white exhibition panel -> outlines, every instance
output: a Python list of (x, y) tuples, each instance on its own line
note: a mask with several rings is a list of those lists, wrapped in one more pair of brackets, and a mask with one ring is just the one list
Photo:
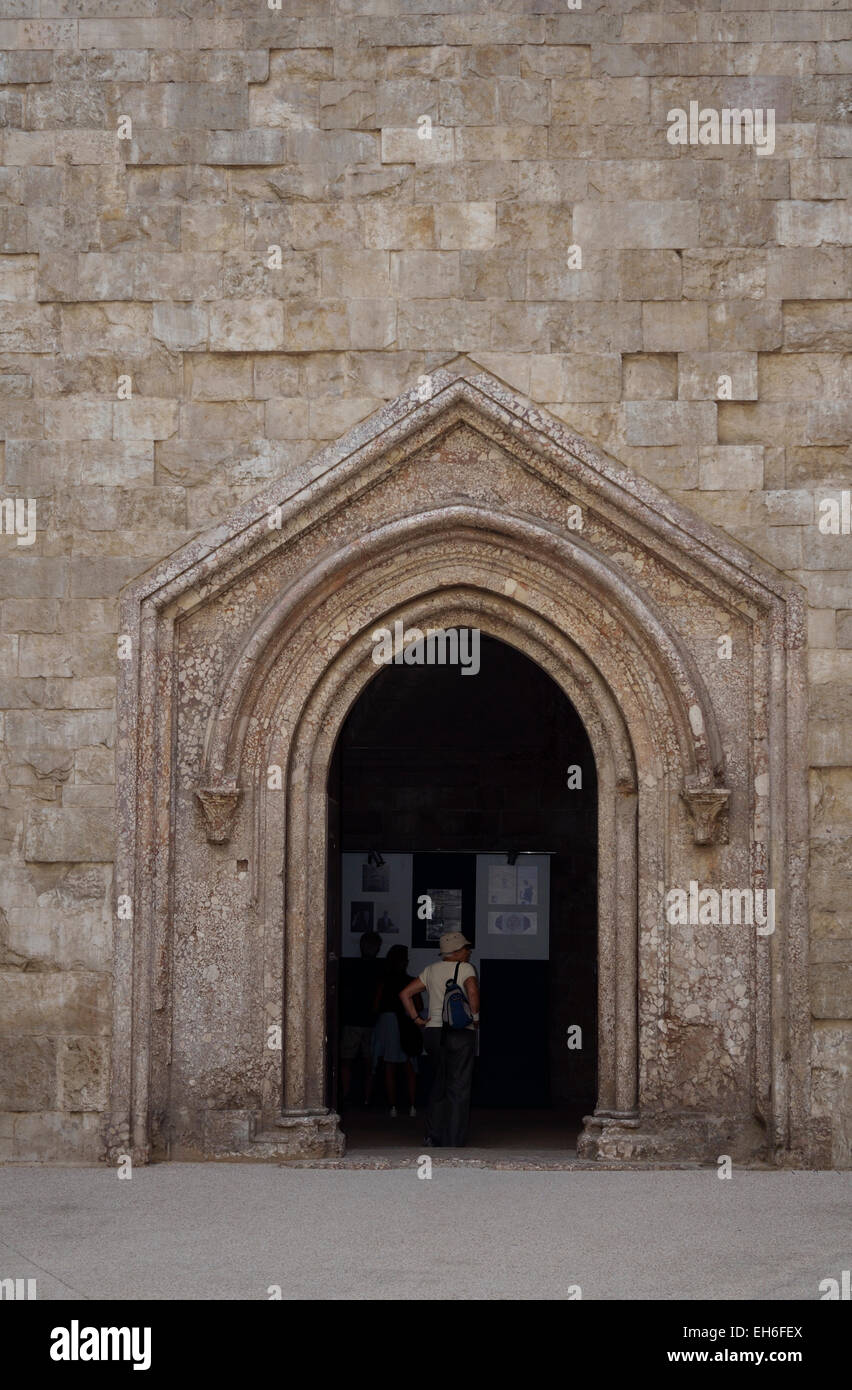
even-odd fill
[[(515, 866), (508, 865), (506, 853), (476, 854), (476, 939), (473, 963), (483, 959), (543, 960), (549, 957), (550, 863), (549, 855), (519, 854)], [(437, 958), (435, 948), (411, 948), (413, 909), (412, 897), (413, 854), (383, 854), (384, 865), (377, 870), (367, 862), (366, 853), (343, 853), (342, 858), (342, 957), (358, 957), (360, 934), (370, 926), (379, 931), (383, 942), (380, 957), (385, 957), (391, 944), (404, 944), (410, 949), (409, 973), (413, 975)]]

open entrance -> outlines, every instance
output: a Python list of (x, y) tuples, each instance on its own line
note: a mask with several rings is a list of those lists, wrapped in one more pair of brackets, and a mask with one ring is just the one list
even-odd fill
[[(341, 1113), (348, 1151), (422, 1143), (430, 1067), (425, 1055), (417, 1060), (416, 1118), (410, 1118), (406, 1064), (394, 1068), (395, 1095), (388, 1095), (385, 1062), (366, 1057), (366, 1034), (355, 1056), (352, 1026), (365, 1026), (368, 986), (359, 948), (361, 934), (371, 928), (381, 936), (380, 963), (394, 945), (407, 948), (411, 976), (438, 958), (439, 931), (461, 929), (474, 944), (473, 961), (480, 979), (482, 1006), (472, 1097), (469, 1148), (542, 1150), (574, 1148), (583, 1115), (594, 1110), (597, 1093), (597, 780), (591, 745), (577, 710), (550, 676), (513, 646), (481, 634), (478, 673), (460, 666), (388, 664), (362, 691), (341, 729), (329, 777), (328, 1104)], [(423, 915), (426, 898), (433, 918)]]

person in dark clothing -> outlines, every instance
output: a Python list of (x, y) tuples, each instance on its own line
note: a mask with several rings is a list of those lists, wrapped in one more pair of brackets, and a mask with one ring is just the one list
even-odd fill
[[(373, 1065), (376, 1070), (380, 1061), (384, 1061), (386, 1087), (391, 1119), (397, 1117), (396, 1100), (396, 1068), (404, 1063), (406, 1067), (409, 1101), (409, 1116), (416, 1116), (415, 1104), (417, 1075), (416, 1058), (422, 1050), (422, 1041), (419, 1030), (405, 1012), (399, 994), (413, 978), (407, 973), (408, 951), (406, 946), (399, 944), (391, 947), (386, 958), (384, 975), (376, 999), (377, 1018), (373, 1036)], [(420, 999), (414, 999), (414, 1005), (419, 1009)]]
[(376, 995), (381, 982), (383, 963), (377, 959), (381, 944), (381, 937), (375, 931), (367, 931), (360, 938), (360, 958), (341, 961), (340, 1017), (341, 1025), (341, 1040), (340, 1047), (342, 1104), (348, 1103), (351, 1091), (353, 1062), (359, 1058), (363, 1061), (365, 1074), (364, 1103), (368, 1106), (371, 1100), (373, 1080), (372, 1055), (373, 1030), (376, 1012)]
[[(445, 932), (440, 938), (441, 959), (426, 968), (402, 990), (400, 997), (409, 1017), (424, 1028), (424, 1047), (435, 1065), (435, 1075), (428, 1103), (426, 1144), (441, 1147), (464, 1146), (467, 1140), (476, 1033), (479, 1019), (480, 993), (476, 971), (470, 963), (471, 945), (460, 932)], [(453, 979), (464, 989), (474, 1019), (467, 1027), (451, 1030), (443, 1027), (442, 1018), (446, 982)], [(425, 988), (430, 998), (428, 1022), (412, 1013), (414, 996)]]

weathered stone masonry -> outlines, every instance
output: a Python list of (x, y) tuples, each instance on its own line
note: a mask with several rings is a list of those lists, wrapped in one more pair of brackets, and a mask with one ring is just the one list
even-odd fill
[[(518, 643), (558, 679), (587, 722), (601, 777), (602, 1092), (584, 1151), (606, 1157), (738, 1154), (847, 1166), (852, 1160), (852, 719), (852, 536), (843, 532), (842, 492), (850, 489), (848, 407), (850, 14), (736, 0), (685, 9), (531, 0), (285, 0), (279, 13), (260, 0), (7, 0), (0, 23), (0, 407), (4, 498), (37, 500), (36, 543), (0, 534), (0, 853), (0, 1158), (91, 1161), (108, 1152), (269, 1155), (337, 1151), (336, 1120), (321, 1113), (322, 904), (306, 890), (305, 864), (322, 883), (321, 785), (332, 732), (365, 677), (358, 634), (378, 616), (456, 618)], [(779, 888), (779, 928), (768, 941), (721, 929), (664, 927), (657, 882), (770, 883)], [(776, 149), (669, 144), (666, 112), (690, 105), (775, 110)], [(258, 772), (273, 748), (289, 779), (279, 803), (262, 794)], [(578, 536), (560, 522), (568, 502), (581, 501), (587, 524)], [(263, 1041), (273, 1022), (283, 1022), (285, 1069)], [(606, 880), (614, 844), (636, 872)], [(840, 527), (820, 530), (824, 499), (837, 500)], [(719, 633), (733, 636), (732, 660), (717, 659)], [(116, 916), (120, 894), (132, 896), (133, 920)]]

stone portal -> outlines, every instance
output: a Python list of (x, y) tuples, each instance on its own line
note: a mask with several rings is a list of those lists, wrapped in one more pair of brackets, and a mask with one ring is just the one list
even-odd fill
[[(343, 1143), (326, 1095), (325, 1016), (327, 781), (333, 750), (347, 712), (376, 672), (371, 635), (377, 627), (472, 627), (517, 647), (552, 676), (578, 711), (593, 747), (599, 790), (599, 1096), (579, 1141), (581, 1157), (656, 1160), (772, 1157), (801, 1162), (810, 1156), (806, 905), (807, 825), (802, 600), (797, 586), (489, 377), (464, 365), (424, 380), (310, 463), (299, 486), (274, 487), (135, 583), (124, 593), (122, 627), (134, 643), (119, 697), (120, 848), (115, 890), (133, 903), (133, 919), (117, 921), (115, 1031), (109, 1149), (149, 1157), (301, 1158), (339, 1154)], [(691, 885), (774, 893), (775, 930), (764, 936), (749, 922), (668, 921), (667, 893)]]

